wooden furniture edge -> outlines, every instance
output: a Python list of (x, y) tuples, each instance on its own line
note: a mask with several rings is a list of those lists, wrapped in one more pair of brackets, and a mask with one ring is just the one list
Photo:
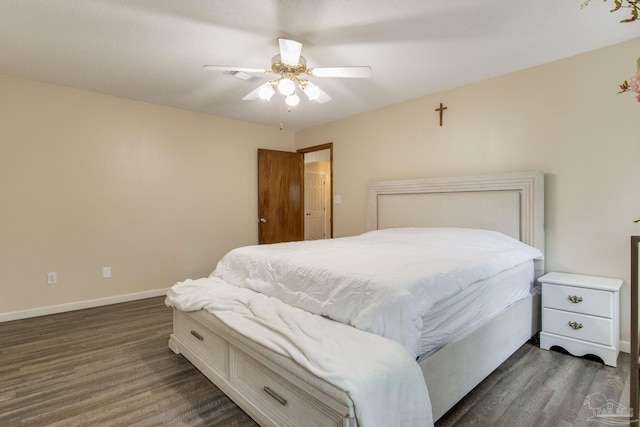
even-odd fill
[(640, 377), (639, 373), (640, 367), (640, 350), (638, 346), (640, 343), (638, 322), (639, 318), (638, 312), (639, 306), (639, 274), (638, 270), (639, 266), (638, 258), (639, 254), (640, 236), (631, 236), (630, 241), (631, 270), (630, 279), (631, 317), (630, 352), (630, 405), (632, 409), (632, 417), (637, 421), (640, 408), (639, 396), (640, 384)]

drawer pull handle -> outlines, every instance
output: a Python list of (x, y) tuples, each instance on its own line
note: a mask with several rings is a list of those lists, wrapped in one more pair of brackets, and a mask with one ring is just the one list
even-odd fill
[(579, 330), (579, 329), (583, 328), (583, 327), (582, 323), (575, 322), (569, 321), (568, 324), (571, 328), (575, 330)]
[(199, 340), (202, 341), (204, 340), (204, 337), (195, 331), (194, 332), (192, 329), (191, 334)]
[(573, 295), (569, 295), (568, 298), (572, 303), (579, 303), (583, 301), (583, 298), (579, 296)]
[(267, 386), (264, 386), (264, 391), (272, 397), (281, 404), (281, 405), (286, 406), (287, 402), (287, 400), (283, 398)]

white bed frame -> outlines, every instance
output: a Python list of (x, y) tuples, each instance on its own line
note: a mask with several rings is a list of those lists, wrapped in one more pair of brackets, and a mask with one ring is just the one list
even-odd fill
[[(353, 404), (346, 393), (299, 367), (295, 362), (245, 338), (206, 312), (185, 313), (174, 309), (174, 331), (169, 340), (169, 347), (176, 353), (181, 353), (262, 426), (301, 426), (356, 426)], [(475, 176), (380, 182), (370, 185), (368, 226), (369, 230), (405, 226), (451, 226), (497, 230), (544, 251), (544, 176), (540, 171)], [(497, 315), (483, 322), (465, 337), (449, 344), (419, 362), (430, 394), (434, 421), (443, 415), (539, 330), (539, 297), (530, 297), (516, 303)], [(543, 274), (544, 266), (541, 260), (536, 266), (537, 275)]]
[[(500, 231), (544, 252), (544, 176), (542, 172), (519, 173), (398, 181), (379, 182), (370, 185), (368, 230), (405, 226), (456, 227), (480, 228)], [(516, 304), (478, 326), (475, 331), (458, 341), (450, 344), (420, 362), (430, 395), (434, 420), (439, 418), (522, 345), (540, 330), (540, 306), (539, 297), (531, 297)], [(536, 278), (544, 273), (544, 263), (536, 260)]]

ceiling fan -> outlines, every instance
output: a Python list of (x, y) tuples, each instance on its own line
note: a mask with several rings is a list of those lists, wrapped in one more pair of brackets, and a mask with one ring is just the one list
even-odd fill
[(274, 75), (274, 79), (268, 81), (245, 96), (242, 100), (254, 100), (260, 98), (268, 101), (277, 91), (286, 97), (285, 102), (290, 108), (295, 106), (301, 101), (296, 92), (300, 89), (310, 100), (314, 100), (319, 103), (325, 103), (333, 98), (308, 79), (310, 77), (370, 78), (372, 74), (371, 66), (324, 67), (320, 68), (307, 68), (305, 58), (301, 55), (302, 43), (290, 39), (278, 38), (280, 53), (272, 57), (270, 69), (212, 65), (204, 65), (205, 69), (231, 72), (236, 73), (242, 72), (247, 73), (262, 73)]

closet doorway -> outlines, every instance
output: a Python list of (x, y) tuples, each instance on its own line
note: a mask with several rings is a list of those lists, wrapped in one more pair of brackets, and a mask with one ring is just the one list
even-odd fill
[(304, 158), (304, 240), (311, 240), (333, 238), (333, 142), (297, 150), (297, 152), (303, 154)]

